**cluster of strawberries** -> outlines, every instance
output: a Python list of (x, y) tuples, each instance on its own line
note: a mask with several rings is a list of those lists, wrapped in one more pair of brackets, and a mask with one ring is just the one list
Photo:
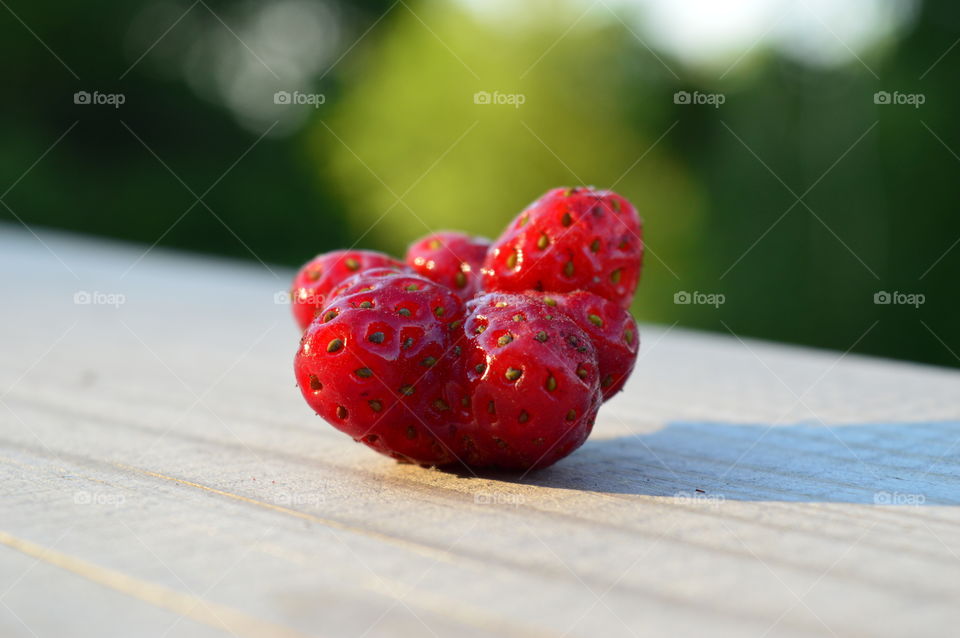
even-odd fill
[(372, 448), (401, 461), (420, 464), (525, 469), (548, 466), (577, 449), (588, 437), (601, 403), (619, 392), (633, 368), (639, 347), (638, 328), (628, 309), (639, 281), (643, 251), (641, 220), (633, 206), (619, 194), (584, 187), (552, 189), (520, 213), (494, 243), (455, 232), (434, 233), (410, 246), (405, 263), (372, 251), (337, 251), (321, 255), (304, 265), (294, 278), (293, 313), (304, 332), (295, 361), (296, 380), (308, 404), (330, 424)]

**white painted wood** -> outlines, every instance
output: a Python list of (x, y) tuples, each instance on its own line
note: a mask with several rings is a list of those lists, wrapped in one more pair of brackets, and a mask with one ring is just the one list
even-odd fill
[[(885, 636), (950, 635), (960, 620), (960, 372), (645, 325), (641, 361), (626, 391), (603, 409), (588, 445), (553, 468), (526, 476), (464, 476), (397, 465), (348, 440), (314, 416), (299, 397), (290, 368), (298, 337), (287, 307), (273, 300), (288, 287), (288, 271), (153, 250), (42, 232), (43, 245), (23, 230), (0, 226), (3, 308), (0, 329), (0, 636), (663, 636)], [(123, 300), (119, 306), (73, 303), (79, 291), (100, 302)]]

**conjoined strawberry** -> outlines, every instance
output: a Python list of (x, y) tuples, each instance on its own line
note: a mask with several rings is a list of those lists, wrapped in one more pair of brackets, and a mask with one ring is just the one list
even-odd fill
[(490, 248), (483, 269), (483, 289), (489, 291), (520, 292), (531, 290), (550, 292), (569, 292), (577, 290), (592, 292), (625, 308), (629, 307), (639, 280), (643, 253), (641, 221), (635, 209), (626, 199), (615, 193), (584, 187), (552, 189), (519, 214)]
[(643, 247), (640, 219), (631, 204), (615, 193), (587, 188), (553, 189), (521, 213), (492, 246), (485, 240), (454, 232), (434, 233), (410, 246), (405, 264), (383, 254), (367, 251), (338, 251), (319, 256), (298, 271), (293, 287), (293, 313), (304, 332), (295, 361), (296, 380), (308, 404), (330, 424), (370, 447), (399, 461), (438, 466), (461, 465), (523, 470), (549, 466), (581, 446), (592, 429), (600, 404), (620, 390), (634, 367), (639, 346), (638, 328), (628, 309), (640, 276)]

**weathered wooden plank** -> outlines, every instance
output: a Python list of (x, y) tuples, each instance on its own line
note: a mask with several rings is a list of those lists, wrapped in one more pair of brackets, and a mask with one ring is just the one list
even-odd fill
[[(48, 233), (43, 239), (78, 279), (27, 234), (4, 227), (0, 236), (0, 264), (23, 277), (5, 277), (3, 295), (19, 304), (0, 317), (0, 635), (34, 635), (478, 635), (541, 636), (584, 635), (899, 635), (943, 632), (960, 621), (960, 373), (954, 371), (648, 326), (638, 371), (623, 394), (605, 407), (589, 444), (556, 467), (520, 478), (503, 474), (461, 475), (396, 465), (349, 441), (313, 416), (299, 398), (289, 368), (298, 337), (284, 306), (273, 302), (287, 284), (258, 266), (153, 251), (140, 261), (140, 249)], [(124, 296), (122, 305), (73, 303), (76, 292), (98, 293)]]

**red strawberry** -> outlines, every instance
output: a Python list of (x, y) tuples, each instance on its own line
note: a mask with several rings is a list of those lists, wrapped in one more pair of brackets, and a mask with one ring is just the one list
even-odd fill
[(568, 455), (584, 442), (591, 430), (601, 401), (597, 368), (597, 355), (587, 335), (570, 319), (540, 301), (526, 295), (486, 294), (469, 301), (464, 329), (468, 342), (462, 363), (473, 421), (458, 428), (457, 443), (462, 450), (462, 459), (471, 466), (494, 466), (510, 469), (527, 469), (547, 466)]
[(302, 331), (306, 329), (316, 314), (324, 305), (331, 290), (349, 277), (367, 269), (388, 266), (402, 269), (406, 268), (404, 264), (384, 254), (372, 251), (354, 250), (338, 250), (319, 255), (301, 267), (294, 279), (291, 293), (292, 309), (295, 318)]
[(517, 216), (489, 250), (483, 269), (483, 289), (491, 291), (522, 292), (530, 289), (551, 292), (589, 291), (627, 308), (630, 304), (640, 277), (643, 249), (641, 221), (635, 209), (626, 199), (611, 191), (603, 191), (582, 187), (552, 189)]
[(605, 402), (620, 391), (633, 369), (639, 349), (639, 332), (636, 322), (629, 312), (616, 304), (596, 295), (581, 291), (563, 294), (545, 293), (529, 293), (561, 311), (587, 333), (597, 351), (600, 383)]
[(400, 460), (425, 464), (445, 465), (457, 460), (450, 448), (451, 433), (446, 424), (451, 408), (441, 397), (458, 352), (452, 340), (462, 333), (463, 307), (459, 298), (446, 288), (420, 276), (385, 268), (366, 271), (343, 283), (304, 334), (294, 362), (297, 381), (308, 404), (332, 425), (376, 450)]
[(457, 232), (445, 231), (428, 235), (410, 246), (406, 256), (406, 262), (412, 269), (425, 277), (451, 288), (464, 299), (468, 299), (478, 292), (480, 281), (480, 271), (490, 245), (490, 240), (471, 236)]

